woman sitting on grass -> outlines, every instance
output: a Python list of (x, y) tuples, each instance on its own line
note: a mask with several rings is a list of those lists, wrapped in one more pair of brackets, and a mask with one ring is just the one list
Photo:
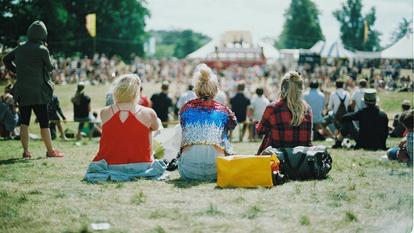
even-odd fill
[(152, 138), (151, 131), (158, 130), (159, 126), (156, 114), (152, 109), (138, 105), (141, 81), (139, 77), (132, 74), (120, 76), (114, 83), (113, 88), (113, 95), (115, 103), (103, 109), (100, 114), (102, 122), (102, 135), (98, 153), (89, 166), (85, 176), (85, 180), (92, 182), (112, 180), (113, 181), (129, 181), (139, 177), (158, 178), (164, 173), (166, 166), (162, 161), (153, 160), (151, 148), (151, 144)]
[(186, 179), (199, 180), (216, 180), (216, 157), (232, 153), (232, 149), (228, 137), (228, 131), (234, 129), (237, 123), (234, 113), (224, 105), (215, 101), (214, 98), (218, 90), (217, 78), (205, 64), (197, 66), (195, 73), (195, 91), (197, 99), (192, 100), (183, 105), (180, 111), (180, 122), (182, 129), (181, 155), (178, 162), (178, 169), (181, 176)]
[(312, 123), (312, 114), (311, 109), (305, 102), (302, 96), (303, 84), (303, 80), (298, 72), (290, 71), (283, 77), (281, 85), (280, 98), (274, 102), (267, 106), (261, 120), (257, 126), (257, 132), (260, 134), (266, 134), (258, 151), (258, 155), (269, 146), (276, 148), (292, 148), (298, 146), (311, 146)]

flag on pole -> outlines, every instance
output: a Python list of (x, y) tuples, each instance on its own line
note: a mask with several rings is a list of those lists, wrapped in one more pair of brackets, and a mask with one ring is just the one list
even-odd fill
[(368, 24), (366, 20), (364, 20), (364, 36), (363, 40), (365, 44), (366, 43), (368, 39), (369, 29)]
[(86, 28), (91, 37), (95, 38), (96, 36), (96, 15), (95, 13), (91, 13), (87, 15), (86, 16)]

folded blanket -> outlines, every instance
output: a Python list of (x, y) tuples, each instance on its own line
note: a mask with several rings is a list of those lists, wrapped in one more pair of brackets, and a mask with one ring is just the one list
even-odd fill
[(112, 181), (130, 181), (140, 177), (144, 177), (152, 179), (157, 179), (161, 177), (164, 173), (166, 169), (166, 165), (163, 161), (159, 160), (155, 160), (149, 163), (136, 163), (122, 164), (110, 165), (104, 160), (99, 160), (101, 161), (92, 162), (89, 166), (85, 175), (84, 180), (89, 182)]

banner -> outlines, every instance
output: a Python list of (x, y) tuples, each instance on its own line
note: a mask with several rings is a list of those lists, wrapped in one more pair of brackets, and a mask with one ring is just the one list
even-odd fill
[(368, 24), (366, 20), (364, 20), (364, 36), (363, 40), (365, 44), (366, 43), (368, 39), (369, 29)]
[(95, 38), (96, 36), (96, 15), (95, 13), (91, 13), (91, 14), (86, 15), (86, 28), (91, 37)]

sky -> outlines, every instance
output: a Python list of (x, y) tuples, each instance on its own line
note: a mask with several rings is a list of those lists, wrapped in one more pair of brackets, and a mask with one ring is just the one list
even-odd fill
[[(147, 29), (152, 30), (191, 29), (195, 31), (200, 32), (214, 38), (221, 35), (224, 31), (231, 30), (246, 30), (251, 31), (255, 39), (261, 39), (267, 37), (277, 38), (282, 31), (284, 20), (283, 14), (290, 4), (290, 0), (147, 0), (147, 6), (151, 12), (151, 16), (147, 21)], [(376, 9), (376, 20), (374, 28), (382, 33), (381, 40), (381, 45), (385, 46), (389, 44), (391, 35), (403, 17), (412, 20), (413, 16), (413, 0), (363, 0), (363, 13), (366, 13), (373, 5)], [(340, 36), (339, 25), (338, 21), (333, 17), (332, 12), (341, 7), (341, 3), (346, 0), (313, 0), (317, 6), (321, 13), (320, 18), (320, 23), (322, 31), (327, 41), (333, 41), (338, 40)]]

